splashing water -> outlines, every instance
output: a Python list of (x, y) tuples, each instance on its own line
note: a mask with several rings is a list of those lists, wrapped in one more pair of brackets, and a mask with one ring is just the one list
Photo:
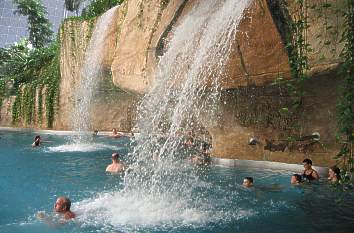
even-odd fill
[(87, 49), (85, 55), (85, 59), (81, 71), (81, 79), (75, 95), (75, 106), (71, 117), (72, 129), (78, 133), (73, 138), (75, 142), (80, 143), (87, 140), (87, 131), (91, 130), (90, 108), (95, 91), (97, 88), (99, 77), (102, 76), (103, 69), (102, 65), (104, 57), (102, 52), (105, 44), (104, 41), (107, 35), (110, 23), (113, 19), (114, 14), (118, 6), (116, 6), (109, 10), (99, 18), (95, 26)]
[[(231, 46), (235, 38), (238, 25), (243, 16), (243, 12), (250, 4), (250, 0), (224, 0), (220, 1), (210, 0), (202, 0), (197, 2), (195, 6), (175, 30), (166, 52), (160, 59), (153, 86), (143, 99), (138, 109), (139, 116), (137, 126), (141, 134), (136, 138), (134, 150), (130, 156), (131, 170), (124, 178), (124, 188), (114, 193), (101, 194), (97, 198), (79, 203), (78, 211), (83, 212), (83, 221), (94, 223), (100, 222), (104, 225), (118, 226), (135, 225), (141, 226), (196, 225), (202, 225), (206, 223), (234, 220), (252, 214), (242, 210), (231, 210), (226, 206), (231, 203), (230, 194), (222, 190), (216, 191), (214, 186), (200, 180), (195, 169), (183, 161), (183, 137), (202, 114), (207, 113), (212, 122), (216, 114), (219, 94), (218, 80), (224, 73), (224, 67), (231, 52)], [(202, 193), (210, 191), (216, 193), (214, 198), (208, 197)], [(158, 155), (159, 161), (153, 159), (154, 155)]]

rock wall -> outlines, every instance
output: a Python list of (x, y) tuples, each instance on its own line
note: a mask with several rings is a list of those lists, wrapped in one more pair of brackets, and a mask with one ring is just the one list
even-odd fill
[[(306, 12), (308, 19), (308, 28), (306, 32), (306, 39), (311, 49), (308, 54), (309, 58), (309, 63), (311, 70), (310, 74), (314, 75), (335, 70), (340, 62), (340, 54), (344, 45), (341, 41), (341, 37), (343, 32), (343, 27), (344, 19), (342, 10), (345, 8), (346, 1), (342, 0), (313, 0), (309, 1), (306, 1), (308, 5)], [(290, 15), (293, 19), (297, 17), (296, 14), (297, 8), (295, 0), (286, 0), (287, 8)]]
[(124, 20), (120, 21), (120, 32), (117, 41), (114, 60), (111, 68), (115, 85), (126, 90), (142, 94), (146, 92), (153, 80), (153, 72), (157, 62), (155, 54), (161, 37), (168, 28), (175, 15), (179, 13), (179, 9), (184, 6), (185, 0), (152, 0), (150, 1), (136, 0), (134, 1), (127, 1), (119, 8), (125, 15)]
[(60, 91), (58, 111), (56, 117), (55, 116), (54, 128), (59, 129), (70, 129), (70, 119), (72, 110), (74, 105), (73, 105), (75, 89), (78, 85), (80, 81), (80, 70), (84, 60), (85, 54), (95, 22), (76, 20), (68, 20), (63, 23), (59, 31), (60, 43), (60, 69), (61, 75), (59, 91)]
[[(228, 90), (223, 93), (219, 108), (219, 118), (216, 128), (215, 123), (211, 126), (204, 124), (212, 137), (212, 154), (218, 157), (225, 158), (231, 158), (255, 160), (263, 160), (293, 163), (300, 163), (305, 157), (309, 157), (318, 165), (327, 166), (334, 163), (333, 157), (338, 152), (338, 146), (335, 141), (336, 130), (335, 109), (338, 96), (337, 88), (341, 79), (335, 79), (329, 75), (321, 75), (312, 78), (306, 82), (306, 93), (303, 101), (303, 108), (292, 114), (280, 111), (284, 107), (290, 107), (292, 104), (292, 98), (287, 94), (286, 87), (272, 86), (271, 85), (259, 87), (253, 86), (237, 89)], [(320, 141), (311, 139), (312, 134), (316, 132), (320, 134)], [(252, 137), (258, 141), (255, 145), (248, 145)], [(289, 138), (290, 134), (298, 137)]]
[[(288, 61), (288, 55), (285, 46), (290, 36), (289, 21), (296, 18), (295, 0), (258, 0), (252, 2), (238, 28), (236, 39), (232, 45), (233, 51), (228, 62), (225, 75), (221, 80), (222, 89), (230, 89), (250, 85), (263, 85), (273, 81), (279, 76), (290, 78), (290, 67)], [(179, 23), (200, 0), (177, 0), (165, 1), (161, 0), (147, 1), (137, 0), (125, 2), (120, 10), (125, 17), (119, 19), (120, 29), (112, 69), (114, 83), (118, 86), (129, 91), (140, 93), (146, 92), (153, 81), (153, 72), (158, 61), (157, 55), (161, 55), (167, 44), (160, 41), (168, 42), (168, 38), (174, 36), (171, 28)], [(311, 74), (326, 72), (336, 69), (338, 65), (340, 52), (343, 46), (339, 41), (342, 31), (341, 24), (344, 18), (333, 8), (323, 8), (324, 3), (342, 7), (344, 1), (329, 0), (331, 1), (316, 0), (308, 3), (310, 5), (307, 12), (309, 26), (306, 37), (312, 49), (309, 55)]]
[[(112, 71), (114, 83), (118, 86), (129, 91), (140, 93), (146, 92), (153, 81), (153, 72), (158, 60), (156, 55), (161, 53), (167, 43), (161, 45), (161, 38), (168, 42), (168, 38), (173, 36), (172, 26), (177, 25), (188, 13), (195, 5), (203, 2), (199, 0), (171, 0), (165, 5), (161, 4), (167, 1), (160, 0), (148, 1), (140, 1), (129, 1), (121, 7), (121, 11), (124, 11), (126, 15), (122, 23), (114, 60), (112, 66)], [(239, 30), (237, 34), (237, 38), (233, 44), (233, 52), (227, 65), (227, 73), (222, 80), (222, 87), (226, 89), (254, 83), (261, 84), (270, 80), (274, 80), (275, 76), (280, 75), (289, 76), (290, 69), (284, 44), (268, 9), (266, 0), (254, 1), (239, 26)]]
[[(47, 128), (46, 105), (46, 94), (47, 87), (39, 85), (33, 91), (30, 91), (33, 86), (27, 84), (23, 84), (20, 88), (17, 96), (11, 96), (7, 97), (2, 100), (2, 105), (0, 111), (0, 126), (5, 126), (9, 127), (13, 126), (20, 127), (45, 128)], [(17, 113), (13, 114), (14, 108), (13, 109), (14, 104), (17, 104), (16, 112)], [(14, 121), (13, 115), (17, 115), (17, 119)], [(16, 100), (23, 100), (20, 102)]]
[[(130, 130), (134, 116), (134, 109), (137, 96), (124, 92), (113, 86), (109, 70), (113, 61), (114, 53), (116, 46), (116, 39), (119, 32), (119, 23), (122, 19), (122, 13), (121, 8), (117, 8), (108, 31), (104, 36), (104, 44), (102, 53), (104, 54), (103, 67), (105, 71), (103, 77), (97, 77), (99, 79), (99, 89), (94, 91), (95, 100), (93, 105), (90, 110), (91, 114), (91, 124), (93, 129), (104, 130), (109, 130), (114, 127), (119, 130), (126, 131)], [(95, 23), (94, 21), (76, 21), (68, 20), (62, 26), (60, 32), (61, 49), (60, 54), (60, 68), (61, 72), (60, 93), (58, 110), (54, 125), (54, 129), (71, 129), (71, 115), (74, 104), (74, 97), (76, 89), (80, 83), (81, 77), (80, 71), (83, 64), (86, 50), (88, 46)]]
[(16, 98), (16, 96), (12, 96), (5, 98), (0, 101), (1, 105), (0, 112), (0, 126), (5, 126), (7, 127), (12, 126), (12, 106)]

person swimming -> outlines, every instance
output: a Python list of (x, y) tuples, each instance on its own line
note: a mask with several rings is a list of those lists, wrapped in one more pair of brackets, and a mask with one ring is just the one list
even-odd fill
[(303, 180), (312, 181), (317, 180), (319, 179), (319, 175), (318, 175), (317, 171), (315, 171), (312, 167), (312, 161), (309, 159), (304, 159), (303, 162), (304, 170), (301, 176)]
[(242, 185), (247, 188), (249, 188), (253, 186), (253, 181), (254, 181), (252, 177), (245, 177), (243, 181), (243, 184)]
[(293, 176), (292, 174), (291, 180), (291, 184), (299, 184), (303, 182), (302, 176), (298, 174), (294, 174)]
[(56, 218), (54, 217), (46, 216), (44, 212), (40, 212), (37, 214), (37, 218), (42, 220), (51, 226), (56, 227), (60, 226), (60, 224), (63, 224), (68, 220), (74, 219), (76, 216), (76, 214), (70, 210), (71, 206), (71, 202), (70, 199), (64, 196), (60, 196), (56, 201), (54, 205), (54, 212), (58, 213), (62, 219), (58, 221), (54, 219)]
[(337, 166), (334, 166), (330, 167), (328, 172), (329, 174), (328, 180), (331, 182), (336, 183), (336, 182), (340, 182), (341, 180), (340, 170)]
[(106, 172), (115, 173), (124, 172), (125, 168), (123, 163), (119, 160), (119, 154), (117, 153), (113, 153), (111, 157), (112, 159), (112, 163), (107, 166), (106, 171)]
[(114, 128), (112, 129), (112, 133), (111, 137), (115, 138), (119, 138), (123, 136), (123, 135), (116, 130), (116, 128)]
[(32, 147), (36, 147), (40, 146), (41, 142), (41, 138), (40, 135), (36, 135), (34, 139), (34, 142), (32, 143)]
[(98, 136), (99, 131), (98, 130), (94, 130), (92, 134), (93, 138), (94, 137)]
[(62, 196), (57, 199), (54, 205), (54, 210), (58, 213), (62, 214), (65, 220), (69, 220), (70, 219), (75, 218), (75, 214), (70, 210), (71, 204), (71, 202), (69, 198)]

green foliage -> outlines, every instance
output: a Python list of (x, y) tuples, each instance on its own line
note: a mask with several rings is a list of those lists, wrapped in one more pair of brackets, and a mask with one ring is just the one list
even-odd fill
[[(307, 32), (307, 28), (309, 27), (307, 18), (307, 9), (306, 0), (297, 0), (297, 10), (292, 22), (289, 25), (291, 33), (291, 37), (287, 46), (289, 54), (289, 60), (291, 67), (292, 77), (294, 78), (297, 91), (295, 94), (303, 94), (299, 89), (304, 81), (308, 78), (307, 72), (309, 68), (308, 59), (307, 55), (310, 50), (310, 46), (307, 42), (306, 34)], [(295, 90), (291, 90), (292, 92)], [(302, 96), (298, 96), (301, 98)]]
[(20, 42), (8, 48), (0, 48), (0, 79), (4, 86), (5, 86), (7, 82), (14, 82), (17, 88), (20, 83), (31, 80), (31, 77), (25, 71), (29, 64), (28, 61), (31, 51), (28, 40), (21, 40)]
[(16, 91), (20, 85), (24, 83), (28, 83), (32, 82), (36, 78), (37, 74), (42, 67), (46, 66), (51, 59), (56, 55), (57, 51), (57, 46), (55, 43), (49, 47), (46, 48), (32, 49), (27, 40), (23, 40), (18, 43), (8, 48), (0, 48), (0, 80), (5, 83), (11, 81), (14, 83), (14, 90)]
[(47, 127), (52, 129), (53, 125), (56, 107), (58, 103), (59, 93), (60, 70), (59, 63), (59, 53), (58, 51), (56, 55), (53, 59), (48, 66), (48, 67), (45, 68), (43, 74), (42, 72), (41, 77), (43, 80), (43, 84), (47, 85), (46, 96), (46, 107)]
[(15, 101), (12, 107), (12, 121), (14, 125), (17, 125), (17, 122), (18, 124), (21, 117), (20, 115), (21, 111), (21, 107), (22, 97), (21, 92), (18, 92), (17, 97), (15, 100)]
[(24, 16), (27, 16), (28, 24), (29, 36), (29, 40), (34, 47), (38, 48), (44, 46), (51, 41), (51, 38), (53, 33), (51, 30), (51, 25), (47, 17), (47, 13), (45, 8), (40, 0), (13, 0), (17, 5), (17, 9), (14, 13), (20, 14)]
[(347, 0), (347, 5), (346, 9), (344, 13), (345, 23), (344, 22), (345, 29), (342, 35), (342, 40), (344, 43), (344, 48), (341, 54), (344, 62), (341, 66), (340, 73), (344, 79), (341, 88), (341, 97), (337, 105), (337, 119), (339, 128), (338, 137), (342, 145), (339, 153), (336, 158), (341, 162), (342, 162), (345, 169), (350, 172), (354, 172), (354, 156), (353, 152), (354, 134), (354, 110), (353, 112), (354, 104), (354, 0)]
[[(14, 83), (13, 90), (7, 90), (7, 93), (17, 94), (17, 97), (12, 110), (13, 115), (12, 118), (15, 125), (21, 122), (27, 125), (34, 123), (35, 98), (35, 94), (37, 86), (41, 89), (44, 85), (47, 89), (46, 94), (46, 106), (47, 126), (52, 128), (56, 103), (58, 98), (59, 80), (60, 76), (59, 69), (59, 47), (57, 43), (52, 43), (49, 47), (36, 49), (28, 49), (26, 39), (20, 43), (9, 48), (4, 49), (0, 49), (0, 56), (9, 58), (0, 64), (1, 69), (0, 78), (3, 82), (13, 81)], [(42, 111), (41, 96), (40, 96), (38, 112), (40, 119)]]
[(119, 5), (125, 0), (93, 0), (90, 5), (83, 9), (82, 16), (84, 18), (91, 18), (96, 17), (101, 15), (108, 10), (113, 7), (117, 5)]
[(311, 50), (309, 43), (307, 41), (307, 30), (309, 26), (307, 12), (308, 7), (305, 0), (297, 0), (295, 3), (294, 12), (287, 17), (288, 23), (287, 27), (286, 47), (288, 52), (289, 62), (291, 69), (291, 79), (285, 79), (281, 76), (279, 76), (272, 85), (279, 85), (285, 89), (290, 98), (291, 103), (286, 102), (279, 110), (280, 113), (292, 119), (292, 120), (289, 126), (289, 133), (293, 136), (299, 132), (300, 132), (301, 125), (297, 123), (303, 116), (304, 112), (302, 106), (303, 106), (304, 88), (304, 83), (308, 78), (309, 63), (308, 60), (308, 54)]

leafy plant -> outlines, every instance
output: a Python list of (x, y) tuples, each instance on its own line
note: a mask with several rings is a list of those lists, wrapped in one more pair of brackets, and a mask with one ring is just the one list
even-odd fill
[(47, 13), (45, 8), (40, 0), (13, 0), (17, 5), (17, 9), (14, 13), (20, 14), (24, 16), (27, 16), (28, 24), (29, 36), (29, 40), (32, 45), (37, 48), (42, 47), (49, 43), (51, 41), (53, 33), (51, 29), (51, 25), (47, 17)]
[(302, 98), (304, 93), (302, 89), (303, 83), (308, 77), (307, 72), (309, 69), (308, 57), (308, 53), (311, 49), (306, 37), (308, 25), (308, 21), (306, 0), (297, 0), (296, 3), (297, 9), (292, 21), (289, 26), (291, 32), (291, 36), (287, 45), (287, 47), (289, 54), (289, 62), (291, 67), (291, 71), (294, 82), (292, 84), (288, 84), (289, 89), (291, 94), (297, 98), (295, 105), (301, 104)]
[(25, 39), (8, 48), (0, 48), (0, 79), (3, 84), (3, 88), (5, 88), (6, 83), (10, 81), (14, 82), (15, 88), (18, 88), (19, 84), (30, 80), (31, 78), (26, 71), (29, 64), (28, 62), (31, 51), (31, 47), (28, 40)]
[[(29, 125), (33, 123), (35, 106), (34, 102), (35, 98), (35, 94), (37, 86), (47, 86), (47, 91), (46, 104), (47, 126), (51, 128), (54, 118), (55, 104), (57, 100), (59, 90), (59, 80), (60, 76), (59, 69), (59, 45), (55, 42), (48, 47), (34, 49), (30, 48), (28, 40), (23, 40), (19, 43), (7, 48), (0, 48), (0, 83), (4, 84), (0, 86), (5, 90), (0, 93), (16, 94), (17, 96), (16, 100), (13, 106), (13, 123), (16, 124), (21, 122)], [(6, 90), (6, 82), (13, 82), (12, 90)], [(39, 104), (38, 112), (41, 112), (42, 104)]]
[(102, 14), (111, 8), (117, 5), (119, 5), (125, 0), (93, 0), (90, 5), (84, 8), (82, 12), (82, 17), (87, 18), (91, 18), (96, 17)]
[(341, 87), (341, 97), (337, 105), (337, 119), (339, 128), (338, 137), (342, 145), (340, 151), (336, 157), (339, 161), (343, 163), (345, 170), (349, 172), (354, 172), (354, 154), (353, 150), (354, 136), (354, 110), (353, 112), (354, 104), (354, 0), (347, 0), (347, 6), (345, 12), (343, 13), (345, 21), (344, 25), (345, 29), (342, 35), (342, 40), (344, 43), (344, 47), (341, 56), (344, 62), (342, 63), (340, 71), (341, 76), (344, 78), (343, 83)]

